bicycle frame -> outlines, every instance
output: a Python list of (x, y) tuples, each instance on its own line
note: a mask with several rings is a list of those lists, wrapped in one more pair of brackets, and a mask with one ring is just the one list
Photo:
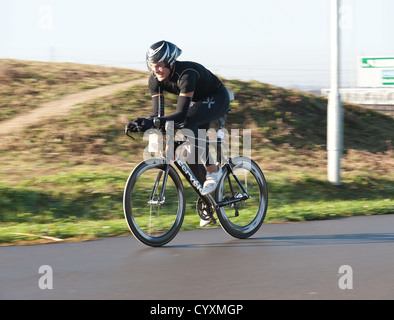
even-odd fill
[[(171, 162), (173, 162), (175, 166), (184, 177), (206, 205), (211, 206), (211, 205), (217, 210), (222, 207), (246, 200), (250, 198), (246, 190), (241, 182), (235, 174), (232, 168), (232, 162), (230, 157), (229, 159), (229, 163), (224, 164), (223, 169), (229, 173), (227, 176), (231, 191), (234, 194), (230, 177), (230, 173), (232, 175), (237, 183), (240, 187), (243, 193), (244, 194), (240, 197), (224, 200), (217, 202), (213, 199), (212, 195), (202, 195), (203, 187), (187, 165), (181, 158), (176, 151), (178, 147), (182, 145), (185, 141), (174, 141), (175, 146), (174, 150), (175, 156)], [(166, 166), (164, 173), (162, 189), (158, 200), (154, 201), (153, 198), (163, 174), (163, 171), (159, 172), (151, 194), (149, 204), (164, 204), (165, 200), (165, 188), (171, 164), (166, 162)], [(218, 161), (221, 161), (221, 144), (222, 142), (219, 136), (217, 140), (218, 146)], [(169, 149), (167, 144), (166, 149), (167, 151)]]

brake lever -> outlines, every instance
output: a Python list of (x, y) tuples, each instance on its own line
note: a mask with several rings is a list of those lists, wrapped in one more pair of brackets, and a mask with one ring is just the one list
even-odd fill
[(130, 133), (129, 135), (129, 130), (128, 132), (127, 130), (126, 135), (132, 139), (132, 140), (136, 140), (135, 139)]
[(130, 133), (130, 129), (129, 131), (127, 124), (125, 127), (125, 134), (132, 139), (135, 140), (135, 139)]

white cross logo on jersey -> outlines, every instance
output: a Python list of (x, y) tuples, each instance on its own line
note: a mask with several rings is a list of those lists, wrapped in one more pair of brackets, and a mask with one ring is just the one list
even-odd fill
[(208, 104), (208, 109), (212, 108), (211, 107), (211, 105), (215, 104), (214, 98), (213, 97), (211, 98), (208, 97), (206, 101), (203, 101), (203, 104)]

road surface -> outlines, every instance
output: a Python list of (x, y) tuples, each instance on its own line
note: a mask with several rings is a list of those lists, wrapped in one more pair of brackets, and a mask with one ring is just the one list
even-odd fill
[[(0, 299), (167, 299), (171, 300), (232, 299), (240, 300), (249, 299), (394, 299), (394, 215), (364, 216), (323, 221), (279, 224), (265, 224), (253, 238), (241, 240), (231, 238), (220, 228), (214, 229), (180, 232), (170, 244), (161, 248), (144, 247), (131, 236), (105, 239), (79, 243), (64, 243), (29, 246), (0, 247)], [(50, 270), (45, 268), (39, 273), (40, 266), (49, 266)], [(340, 270), (341, 266), (348, 268)]]

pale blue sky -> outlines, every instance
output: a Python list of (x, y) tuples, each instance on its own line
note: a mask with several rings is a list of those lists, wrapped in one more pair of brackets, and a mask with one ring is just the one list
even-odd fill
[[(248, 80), (253, 79), (264, 82), (289, 87), (295, 86), (304, 87), (310, 86), (325, 87), (329, 82), (329, 46), (330, 0), (200, 0), (196, 1), (180, 0), (67, 0), (0, 0), (0, 58), (12, 58), (32, 60), (64, 61), (121, 66), (146, 70), (144, 62), (146, 49), (154, 42), (165, 39), (176, 43), (184, 52), (180, 59), (200, 62), (220, 76)], [(394, 0), (342, 0), (345, 27), (342, 31), (342, 84), (347, 85), (355, 83), (356, 56), (394, 56)]]

